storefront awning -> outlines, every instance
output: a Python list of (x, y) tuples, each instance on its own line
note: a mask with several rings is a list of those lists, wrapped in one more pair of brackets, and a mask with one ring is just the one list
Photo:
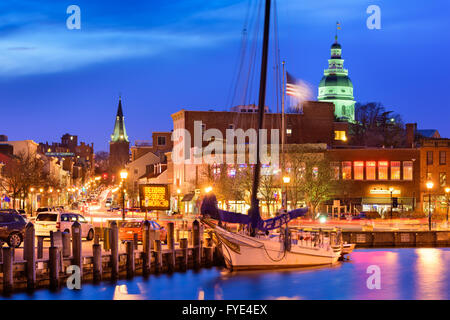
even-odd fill
[[(362, 199), (362, 204), (367, 204), (386, 205), (391, 205), (391, 198), (389, 197), (367, 197)], [(397, 197), (398, 206), (399, 205), (412, 205), (413, 203), (414, 198), (410, 197)]]
[(184, 202), (188, 202), (193, 200), (193, 197), (196, 195), (193, 193), (188, 193), (190, 194), (185, 194), (182, 199), (181, 201)]

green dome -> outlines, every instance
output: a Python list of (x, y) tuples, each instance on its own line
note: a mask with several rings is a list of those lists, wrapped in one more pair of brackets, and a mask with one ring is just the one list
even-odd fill
[(341, 49), (341, 45), (338, 43), (336, 42), (332, 44), (331, 49)]
[(349, 77), (344, 75), (329, 75), (327, 76), (323, 76), (319, 84), (319, 88), (321, 87), (338, 86), (345, 87), (349, 87), (353, 88), (352, 82), (351, 81)]

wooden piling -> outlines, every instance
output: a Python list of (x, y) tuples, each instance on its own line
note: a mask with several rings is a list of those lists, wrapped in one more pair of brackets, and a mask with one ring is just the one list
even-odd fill
[(188, 244), (189, 246), (193, 246), (193, 232), (192, 230), (188, 230)]
[(127, 257), (126, 266), (127, 278), (130, 279), (134, 277), (135, 271), (135, 259), (134, 250), (135, 246), (134, 245), (134, 241), (127, 241), (126, 244), (126, 249)]
[(70, 257), (71, 253), (71, 237), (70, 233), (66, 232), (63, 232), (62, 235), (63, 244), (62, 253), (63, 257), (66, 258)]
[(147, 219), (143, 224), (143, 237), (142, 241), (143, 247), (143, 275), (147, 277), (150, 273), (151, 267), (151, 249), (150, 228), (150, 223)]
[(73, 265), (77, 265), (80, 269), (80, 276), (82, 277), (83, 273), (82, 256), (82, 240), (81, 236), (82, 236), (81, 224), (77, 221), (72, 224), (71, 230), (72, 236), (72, 263)]
[(156, 253), (155, 262), (155, 270), (156, 272), (160, 272), (162, 268), (162, 253), (161, 244), (161, 240), (157, 239), (159, 240), (154, 240), (154, 249)]
[(36, 283), (36, 265), (35, 242), (35, 232), (34, 225), (29, 222), (26, 226), (25, 232), (24, 251), (24, 259), (26, 262), (27, 290), (34, 290)]
[(3, 293), (6, 294), (10, 294), (13, 290), (13, 255), (12, 257), (13, 252), (11, 248), (9, 247), (4, 247), (6, 248), (2, 248), (3, 254)]
[(134, 233), (133, 236), (134, 249), (137, 250), (138, 250), (138, 234), (136, 233)]
[(93, 278), (94, 282), (100, 282), (102, 279), (102, 274), (103, 270), (102, 265), (102, 250), (101, 245), (97, 243), (98, 244), (93, 244)]
[(59, 262), (60, 256), (60, 251), (58, 247), (50, 247), (49, 250), (49, 268), (50, 284), (50, 288), (53, 289), (58, 289), (60, 284), (60, 260)]
[(176, 256), (175, 251), (174, 228), (174, 224), (173, 222), (169, 222), (167, 226), (168, 230), (167, 237), (167, 244), (169, 251), (170, 249), (169, 255), (168, 268), (170, 272), (173, 272), (175, 268), (175, 258)]
[(181, 269), (184, 271), (187, 270), (188, 266), (188, 240), (185, 238), (181, 239), (180, 240), (180, 249), (182, 249), (182, 253), (183, 253), (182, 257), (183, 257), (181, 265)]
[(110, 238), (111, 260), (111, 279), (116, 281), (119, 277), (119, 245), (118, 228), (117, 224), (114, 220), (111, 224)]
[(193, 242), (193, 250), (194, 264), (194, 268), (199, 268), (201, 264), (201, 252), (200, 225), (198, 219), (193, 222), (192, 230), (193, 236), (192, 234)]
[(37, 239), (38, 239), (37, 246), (37, 259), (42, 259), (43, 257), (43, 243), (44, 237), (40, 236), (38, 236)]

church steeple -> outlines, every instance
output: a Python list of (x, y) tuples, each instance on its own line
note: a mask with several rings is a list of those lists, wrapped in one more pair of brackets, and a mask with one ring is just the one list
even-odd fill
[(124, 120), (123, 112), (122, 108), (121, 97), (119, 97), (119, 101), (117, 113), (115, 123), (113, 134), (111, 136), (111, 142), (121, 142), (121, 141), (125, 142), (129, 142), (125, 127)]

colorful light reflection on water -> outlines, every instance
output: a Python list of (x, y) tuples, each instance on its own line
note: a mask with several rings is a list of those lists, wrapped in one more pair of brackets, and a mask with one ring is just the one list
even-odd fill
[[(156, 275), (145, 279), (138, 277), (132, 280), (122, 280), (115, 283), (105, 283), (98, 285), (84, 284), (80, 291), (63, 289), (58, 292), (51, 292), (47, 290), (39, 290), (32, 294), (21, 293), (13, 295), (11, 299), (101, 299), (105, 300), (120, 299), (227, 299), (422, 299), (450, 299), (450, 248), (418, 248), (416, 249), (372, 249), (356, 250), (352, 254), (351, 261), (342, 262), (335, 266), (310, 269), (257, 272), (245, 272), (231, 273), (219, 268), (205, 269), (198, 272), (191, 271), (169, 275)], [(381, 272), (381, 289), (368, 289), (366, 283), (369, 276), (366, 272), (369, 265), (379, 265)]]

